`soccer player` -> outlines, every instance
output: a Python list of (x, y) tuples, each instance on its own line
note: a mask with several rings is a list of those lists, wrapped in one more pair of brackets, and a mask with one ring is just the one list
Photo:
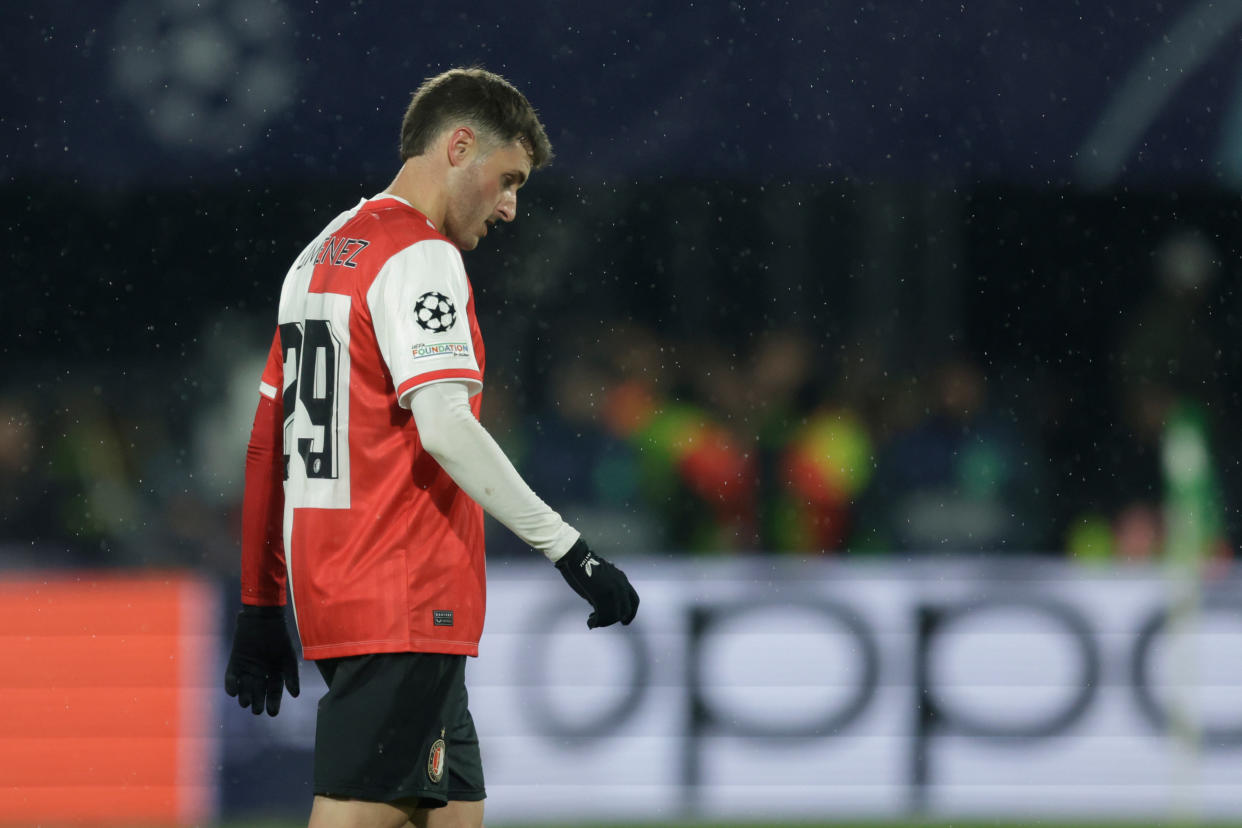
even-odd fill
[(265, 368), (246, 463), (242, 550), (242, 603), (225, 678), (226, 691), (255, 713), (278, 714), (283, 684), (294, 697), (299, 691), (296, 659), (283, 621), (286, 596), (292, 605), (304, 656), (316, 663), (329, 689), (318, 704), (310, 826), (481, 826), (485, 793), (477, 735), (468, 709), (464, 657), (477, 655), (485, 604), (483, 508), (550, 559), (571, 587), (590, 603), (589, 628), (633, 621), (640, 600), (623, 572), (591, 550), (577, 532), (531, 491), (478, 420), (486, 356), (461, 251), (474, 249), (493, 223), (516, 219), (518, 190), (552, 155), (546, 134), (527, 98), (500, 76), (475, 67), (448, 71), (427, 81), (413, 96), (401, 126), (401, 167), (388, 189), (334, 218), (297, 257), (282, 283), (277, 328)]

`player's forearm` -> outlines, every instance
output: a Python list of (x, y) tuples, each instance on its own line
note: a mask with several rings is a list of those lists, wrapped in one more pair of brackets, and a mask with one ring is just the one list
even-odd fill
[(242, 522), (242, 549), (241, 578), (243, 603), (254, 605), (283, 605), (286, 601), (286, 574), (283, 544), (283, 496), (282, 409), (280, 403), (261, 395), (247, 450)]
[(461, 383), (445, 382), (422, 387), (412, 394), (410, 404), (424, 449), (428, 451), (461, 489), (525, 542), (541, 551), (552, 561), (559, 560), (580, 535), (531, 490), (495, 441), (470, 412), (468, 390)]

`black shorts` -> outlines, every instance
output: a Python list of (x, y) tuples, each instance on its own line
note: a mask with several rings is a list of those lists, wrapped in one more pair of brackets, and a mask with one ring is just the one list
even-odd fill
[(421, 807), (438, 807), (450, 800), (478, 801), (486, 798), (477, 733), (469, 709), (464, 677), (465, 656), (428, 653), (390, 653), (320, 660), (315, 662), (329, 688), (318, 704), (314, 757), (314, 792), (320, 795), (385, 802), (419, 797)]

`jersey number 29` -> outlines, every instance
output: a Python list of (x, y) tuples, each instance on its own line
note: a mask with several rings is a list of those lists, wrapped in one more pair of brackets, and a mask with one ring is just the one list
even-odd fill
[[(308, 319), (303, 323), (288, 323), (280, 325), (281, 347), (285, 354), (286, 375), (294, 380), (285, 387), (283, 398), (287, 432), (292, 430), (285, 440), (285, 480), (289, 479), (290, 446), (295, 443), (308, 479), (333, 479), (339, 476), (337, 461), (337, 386), (340, 374), (340, 345), (328, 320)], [(297, 417), (299, 405), (306, 418)], [(309, 429), (300, 429), (298, 425), (309, 425)]]
[(286, 505), (298, 508), (350, 508), (349, 407), (350, 374), (349, 331), (350, 297), (345, 295), (305, 293), (302, 301), (279, 326), (280, 347), (283, 357), (284, 468)]

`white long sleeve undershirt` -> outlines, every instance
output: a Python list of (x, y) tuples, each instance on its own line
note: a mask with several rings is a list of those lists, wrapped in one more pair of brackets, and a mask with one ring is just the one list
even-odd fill
[(569, 525), (531, 490), (495, 441), (473, 415), (469, 403), (469, 389), (463, 382), (445, 381), (419, 387), (406, 398), (418, 429), (422, 444), (461, 489), (494, 517), (525, 542), (539, 550), (553, 562), (558, 561), (579, 538), (579, 532)]

